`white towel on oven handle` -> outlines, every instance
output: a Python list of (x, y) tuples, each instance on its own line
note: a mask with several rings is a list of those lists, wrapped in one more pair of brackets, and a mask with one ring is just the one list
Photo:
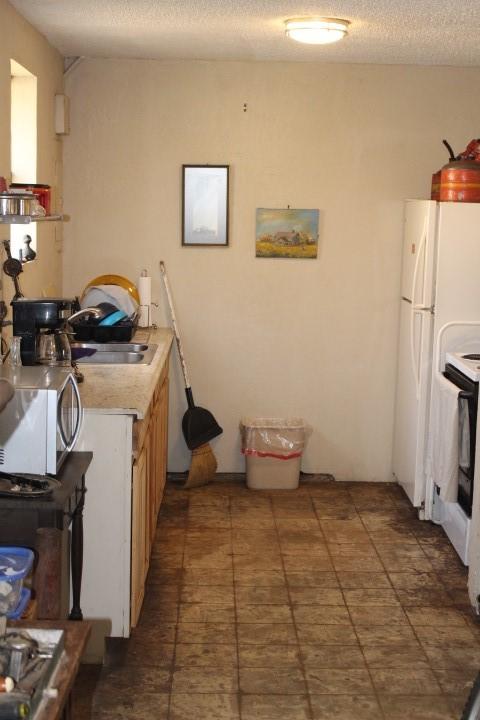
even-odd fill
[(427, 475), (440, 489), (440, 498), (445, 502), (456, 502), (458, 493), (459, 433), (458, 429), (459, 421), (458, 398), (460, 389), (442, 375), (436, 374), (432, 388), (432, 392), (426, 467)]

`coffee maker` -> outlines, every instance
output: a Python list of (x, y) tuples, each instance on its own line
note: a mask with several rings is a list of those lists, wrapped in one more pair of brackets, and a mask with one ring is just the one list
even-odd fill
[(38, 299), (20, 298), (12, 301), (13, 315), (13, 335), (21, 337), (21, 357), (23, 365), (35, 365), (37, 361), (37, 344), (39, 335), (43, 332), (48, 331), (52, 332), (63, 327), (68, 319), (78, 308), (78, 300), (63, 298), (44, 298)]

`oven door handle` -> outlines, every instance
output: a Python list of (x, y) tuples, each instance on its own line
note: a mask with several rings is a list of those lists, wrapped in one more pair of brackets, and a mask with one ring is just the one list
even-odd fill
[(464, 391), (460, 391), (458, 395), (458, 398), (461, 399), (468, 399), (466, 400), (472, 399), (474, 398), (474, 394), (472, 392)]

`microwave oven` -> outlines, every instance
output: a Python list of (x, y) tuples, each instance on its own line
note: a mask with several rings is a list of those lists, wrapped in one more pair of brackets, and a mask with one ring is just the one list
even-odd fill
[(14, 395), (0, 414), (0, 472), (56, 475), (78, 439), (83, 417), (83, 411), (78, 386), (74, 376), (68, 368), (37, 366), (14, 368), (2, 366), (0, 376), (9, 380), (14, 387)]

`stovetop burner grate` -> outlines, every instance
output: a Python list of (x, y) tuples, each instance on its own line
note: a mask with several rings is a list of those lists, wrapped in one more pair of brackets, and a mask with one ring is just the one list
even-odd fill
[(46, 476), (25, 474), (15, 474), (0, 472), (0, 496), (16, 497), (20, 497), (24, 498), (29, 497), (35, 498), (51, 494), (54, 490), (60, 486), (60, 482), (54, 478)]

